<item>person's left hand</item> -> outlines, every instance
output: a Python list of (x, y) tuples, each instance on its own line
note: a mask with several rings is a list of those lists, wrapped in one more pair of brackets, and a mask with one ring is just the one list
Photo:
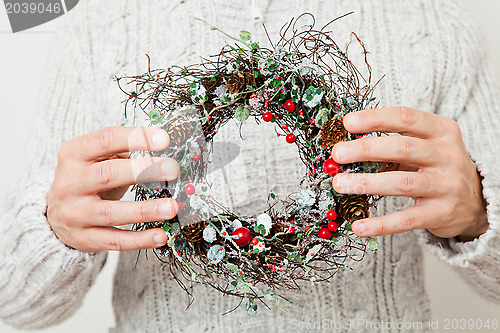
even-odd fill
[(486, 216), (486, 203), (482, 195), (481, 179), (475, 164), (469, 156), (462, 138), (460, 127), (457, 122), (434, 114), (403, 107), (391, 107), (354, 112), (346, 115), (343, 121), (345, 128), (352, 133), (363, 133), (376, 131), (402, 134), (377, 137), (361, 138), (346, 142), (337, 143), (332, 150), (332, 158), (338, 163), (343, 164), (364, 161), (390, 161), (399, 163), (399, 170), (379, 173), (353, 173), (336, 175), (333, 180), (333, 188), (339, 193), (364, 194), (413, 197), (416, 205), (384, 216), (372, 217), (357, 221), (352, 224), (352, 231), (359, 236), (374, 236), (400, 233), (416, 229), (425, 228), (437, 236), (447, 238), (458, 236), (461, 241), (471, 240), (485, 232), (489, 226)]

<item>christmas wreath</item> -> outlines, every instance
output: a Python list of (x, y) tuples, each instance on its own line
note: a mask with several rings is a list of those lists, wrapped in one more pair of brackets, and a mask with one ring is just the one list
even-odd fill
[[(236, 38), (212, 26), (232, 40), (232, 44), (226, 44), (218, 55), (189, 66), (175, 66), (165, 69), (149, 69), (143, 75), (116, 77), (119, 87), (128, 97), (125, 101), (125, 118), (129, 108), (146, 112), (151, 126), (165, 129), (170, 135), (170, 147), (160, 152), (135, 152), (133, 158), (153, 156), (175, 158), (181, 167), (177, 181), (137, 184), (133, 188), (137, 200), (171, 197), (178, 202), (179, 214), (172, 220), (135, 224), (134, 230), (163, 227), (169, 239), (165, 246), (155, 249), (154, 253), (170, 270), (173, 277), (188, 294), (188, 308), (194, 299), (191, 290), (192, 283), (204, 283), (223, 293), (239, 297), (238, 307), (246, 299), (246, 312), (253, 317), (257, 310), (257, 300), (269, 308), (269, 302), (278, 307), (279, 299), (289, 300), (278, 292), (288, 289), (299, 289), (298, 279), (317, 283), (328, 280), (339, 270), (347, 267), (348, 259), (359, 261), (363, 258), (367, 249), (377, 250), (377, 239), (357, 237), (350, 228), (352, 222), (369, 216), (369, 209), (382, 197), (369, 195), (347, 195), (336, 193), (332, 187), (332, 179), (338, 172), (380, 172), (389, 165), (376, 162), (367, 162), (339, 165), (330, 156), (332, 148), (339, 141), (354, 140), (360, 137), (386, 135), (379, 132), (356, 135), (346, 131), (341, 120), (349, 112), (376, 107), (370, 67), (366, 58), (367, 50), (355, 33), (343, 52), (326, 29), (335, 19), (318, 31), (313, 24), (299, 27), (299, 21), (306, 16), (315, 21), (310, 13), (286, 23), (281, 30), (279, 41), (270, 48), (261, 47), (247, 31), (241, 31)], [(211, 187), (206, 178), (214, 137), (220, 128), (232, 119), (242, 126), (251, 119), (263, 126), (274, 126), (277, 135), (283, 137), (286, 143), (297, 145), (299, 155), (307, 170), (296, 191), (283, 199), (270, 192), (267, 198), (268, 209), (257, 216), (239, 216), (222, 205), (211, 194)], [(369, 75), (364, 77), (347, 57), (351, 42), (359, 43), (364, 53), (364, 64)]]

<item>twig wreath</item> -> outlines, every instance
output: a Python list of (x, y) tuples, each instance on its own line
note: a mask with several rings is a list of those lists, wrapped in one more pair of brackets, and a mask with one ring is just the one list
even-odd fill
[[(277, 292), (289, 289), (299, 289), (298, 280), (306, 280), (315, 283), (329, 281), (336, 272), (347, 267), (346, 259), (362, 260), (367, 249), (375, 251), (379, 246), (376, 239), (357, 237), (351, 230), (351, 223), (369, 216), (369, 207), (374, 205), (382, 196), (338, 194), (332, 189), (332, 178), (339, 172), (381, 172), (389, 166), (378, 162), (364, 162), (339, 165), (330, 156), (332, 147), (339, 141), (354, 140), (361, 137), (387, 135), (379, 132), (356, 135), (346, 131), (341, 120), (349, 112), (376, 107), (373, 92), (371, 69), (364, 44), (354, 32), (344, 52), (339, 48), (326, 29), (336, 18), (319, 30), (314, 29), (314, 16), (306, 13), (284, 25), (280, 31), (280, 39), (275, 45), (268, 36), (272, 48), (263, 48), (244, 30), (236, 38), (211, 25), (233, 41), (233, 45), (226, 44), (219, 54), (194, 65), (152, 70), (149, 65), (146, 73), (136, 76), (115, 77), (119, 87), (129, 97), (125, 101), (125, 118), (128, 108), (139, 109), (148, 115), (151, 126), (165, 129), (170, 135), (170, 146), (161, 152), (136, 152), (133, 157), (153, 156), (174, 158), (180, 164), (180, 175), (176, 181), (137, 184), (133, 188), (137, 200), (171, 197), (179, 203), (179, 214), (172, 220), (134, 224), (134, 230), (163, 227), (169, 239), (166, 245), (153, 250), (178, 283), (188, 293), (188, 307), (193, 301), (192, 287), (194, 282), (208, 285), (223, 293), (239, 297), (238, 307), (246, 299), (245, 309), (250, 316), (256, 316), (257, 300), (269, 309), (269, 303), (284, 311), (278, 304), (279, 299), (289, 300)], [(214, 136), (228, 121), (233, 120), (241, 126), (251, 118), (263, 127), (273, 123), (278, 137), (283, 137), (286, 142), (297, 146), (299, 155), (307, 170), (296, 191), (282, 200), (273, 193), (268, 194), (268, 209), (257, 216), (238, 216), (215, 200), (206, 177)], [(348, 57), (349, 47), (354, 40), (364, 50), (364, 62), (370, 77), (364, 78)], [(307, 15), (313, 23), (299, 28), (297, 23)], [(135, 88), (131, 92), (122, 88), (122, 79)]]

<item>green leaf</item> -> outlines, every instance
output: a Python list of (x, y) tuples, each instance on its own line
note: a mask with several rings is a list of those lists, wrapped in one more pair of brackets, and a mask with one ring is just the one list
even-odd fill
[(316, 244), (318, 245), (313, 246), (308, 252), (305, 259), (305, 263), (306, 263), (311, 260), (314, 256), (316, 256), (322, 247), (322, 245), (320, 244)]
[(380, 246), (380, 245), (377, 239), (372, 237), (366, 239), (366, 244), (367, 248), (371, 251), (376, 251)]
[(156, 125), (162, 122), (164, 118), (164, 116), (161, 112), (161, 111), (157, 109), (154, 109), (149, 112), (149, 116), (152, 124), (155, 125)]
[(231, 281), (231, 286), (232, 284), (235, 288), (237, 285), (237, 281)]
[(215, 82), (216, 81), (216, 77), (211, 77), (211, 80)]
[(287, 259), (290, 261), (295, 262), (302, 262), (303, 260), (303, 259), (298, 252), (292, 252), (287, 255)]
[(259, 72), (258, 71), (254, 71), (254, 77), (257, 78), (258, 78), (259, 74)]
[(195, 82), (191, 82), (190, 84), (189, 82), (189, 87), (194, 89), (195, 88), (197, 87), (197, 83)]
[(275, 194), (271, 192), (270, 195), (272, 199), (275, 199), (276, 198)]
[(241, 40), (245, 41), (249, 41), (251, 37), (251, 36), (250, 32), (249, 32), (245, 30), (241, 30), (240, 32), (240, 36)]
[(259, 49), (259, 46), (257, 42), (255, 42), (251, 44), (251, 48), (256, 50)]
[[(321, 182), (319, 187), (323, 190), (330, 190), (332, 189), (332, 185), (333, 177), (329, 177)], [(329, 192), (330, 194), (332, 193), (330, 192)]]
[(170, 231), (171, 228), (169, 224), (167, 223), (166, 222), (163, 226), (163, 230), (166, 232)]
[(243, 122), (247, 120), (249, 118), (250, 114), (250, 110), (247, 106), (241, 105), (239, 105), (236, 109), (235, 111), (234, 118), (241, 122)]
[(240, 271), (238, 267), (234, 264), (230, 263), (226, 263), (226, 267), (232, 271), (238, 273)]

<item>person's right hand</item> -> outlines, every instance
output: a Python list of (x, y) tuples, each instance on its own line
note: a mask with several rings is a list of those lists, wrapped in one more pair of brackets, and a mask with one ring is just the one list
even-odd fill
[(140, 176), (140, 183), (165, 180), (173, 180), (178, 177), (180, 168), (174, 159), (157, 157), (149, 158), (128, 159), (129, 152), (138, 151), (161, 151), (169, 145), (169, 135), (161, 129), (137, 127), (111, 127), (99, 130), (65, 142), (59, 149), (54, 181), (48, 194), (46, 215), (52, 229), (60, 240), (71, 247), (84, 252), (95, 252), (103, 250), (126, 251), (153, 248), (163, 246), (168, 240), (165, 232), (159, 228), (140, 231), (122, 230), (115, 227), (135, 223), (158, 221), (170, 219), (177, 215), (178, 207), (174, 199), (158, 199), (133, 202), (119, 201), (130, 185), (136, 184)]

